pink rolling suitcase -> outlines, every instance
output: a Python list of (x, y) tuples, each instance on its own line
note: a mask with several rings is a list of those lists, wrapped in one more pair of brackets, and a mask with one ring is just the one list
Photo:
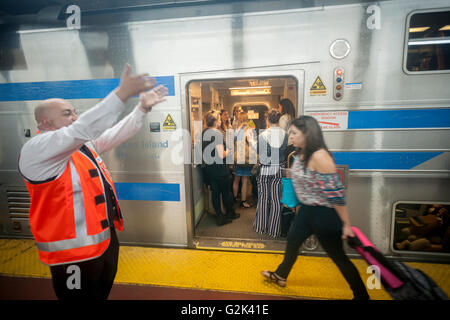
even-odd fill
[(380, 280), (389, 294), (396, 300), (448, 300), (447, 296), (436, 284), (429, 276), (419, 269), (415, 269), (400, 261), (391, 261), (385, 258), (371, 242), (358, 228), (353, 226), (352, 229), (356, 237), (347, 237), (348, 244), (357, 251), (368, 264), (379, 268), (380, 274)]

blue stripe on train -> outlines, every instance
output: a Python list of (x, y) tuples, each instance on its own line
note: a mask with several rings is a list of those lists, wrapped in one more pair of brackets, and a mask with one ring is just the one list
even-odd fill
[[(92, 99), (103, 98), (111, 91), (119, 85), (119, 79), (92, 79), (90, 80), (50, 81), (40, 82), (6, 83), (0, 84), (0, 101), (23, 101), (42, 100), (54, 97), (69, 99)], [(348, 129), (378, 129), (401, 128), (435, 128), (450, 127), (450, 108), (444, 108), (442, 109), (409, 109), (387, 110), (371, 110), (349, 111), (348, 116)], [(174, 81), (174, 76), (160, 76), (156, 78), (158, 84), (163, 84), (169, 89), (169, 96), (175, 96)]]
[(378, 110), (350, 111), (348, 114), (348, 129), (379, 129), (402, 128), (435, 128), (450, 127), (450, 108), (444, 109), (414, 109), (392, 110)]
[(180, 201), (180, 185), (172, 183), (114, 183), (117, 194), (119, 200), (132, 200), (155, 201)]
[(391, 170), (400, 169), (411, 169), (443, 153), (444, 152), (332, 152), (337, 165), (348, 165), (350, 169), (374, 169), (372, 170), (381, 169), (393, 169)]
[[(80, 80), (58, 81), (11, 83), (6, 83), (0, 84), (0, 101), (21, 101), (44, 100), (49, 98), (78, 99), (101, 99), (105, 97), (120, 84), (120, 79), (93, 79), (91, 80)], [(168, 96), (175, 96), (174, 85), (174, 76), (160, 76), (155, 78), (158, 84), (161, 84), (167, 87), (169, 92)]]
[[(348, 165), (350, 169), (367, 169), (378, 170), (389, 169), (393, 170), (398, 169), (408, 170), (443, 153), (441, 152), (333, 152), (334, 159), (338, 165)], [(115, 183), (115, 186), (119, 200), (132, 200), (155, 201), (180, 201), (180, 185), (171, 183), (125, 183)]]

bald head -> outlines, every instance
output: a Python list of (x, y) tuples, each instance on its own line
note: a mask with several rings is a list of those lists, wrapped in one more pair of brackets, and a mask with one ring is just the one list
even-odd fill
[(63, 99), (54, 98), (42, 101), (35, 109), (34, 115), (39, 129), (49, 131), (60, 129), (62, 127), (68, 126), (78, 118), (73, 107), (69, 102)]
[(64, 104), (65, 100), (57, 98), (52, 98), (54, 99), (49, 99), (45, 100), (38, 105), (37, 106), (34, 111), (35, 119), (38, 124), (42, 122), (42, 120), (47, 119), (51, 114), (52, 109), (58, 108), (59, 106)]

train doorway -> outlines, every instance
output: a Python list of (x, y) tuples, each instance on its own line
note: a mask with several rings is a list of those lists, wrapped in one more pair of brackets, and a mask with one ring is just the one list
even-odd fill
[[(213, 196), (203, 164), (199, 163), (199, 159), (203, 160), (201, 152), (202, 148), (202, 132), (206, 127), (204, 116), (211, 111), (217, 111), (221, 118), (221, 127), (226, 141), (226, 129), (230, 130), (235, 134), (239, 128), (238, 113), (245, 113), (248, 126), (254, 129), (255, 134), (259, 135), (266, 127), (265, 117), (268, 111), (274, 108), (278, 110), (278, 103), (283, 99), (290, 99), (294, 106), (296, 116), (301, 114), (300, 91), (304, 89), (300, 82), (303, 78), (303, 71), (297, 69), (295, 73), (286, 71), (254, 73), (251, 77), (243, 73), (241, 77), (216, 77), (210, 73), (206, 78), (197, 76), (187, 77), (185, 81), (186, 95), (186, 120), (191, 136), (191, 147), (192, 163), (187, 166), (186, 185), (187, 193), (189, 245), (194, 248), (206, 248), (232, 250), (259, 251), (284, 251), (284, 237), (273, 238), (269, 235), (255, 232), (253, 228), (258, 198), (257, 182), (255, 175), (242, 176), (235, 165), (226, 165), (229, 171), (228, 185), (233, 201), (232, 205), (234, 211), (241, 216), (222, 226), (217, 224), (216, 214), (213, 204)], [(225, 213), (224, 199), (221, 199), (222, 209)]]

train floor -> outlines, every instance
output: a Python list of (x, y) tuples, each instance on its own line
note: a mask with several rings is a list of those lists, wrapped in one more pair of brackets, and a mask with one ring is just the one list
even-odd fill
[[(199, 237), (220, 237), (224, 238), (266, 240), (274, 240), (274, 239), (268, 235), (256, 233), (253, 229), (253, 225), (255, 217), (256, 205), (257, 201), (251, 195), (247, 196), (247, 201), (251, 207), (249, 208), (243, 208), (239, 206), (239, 203), (235, 203), (234, 208), (236, 213), (240, 214), (240, 218), (234, 220), (230, 223), (219, 227), (216, 224), (216, 217), (213, 209), (211, 208), (204, 214), (197, 225), (195, 235)], [(284, 240), (285, 238), (280, 237), (275, 239), (277, 240)]]
[[(323, 257), (299, 256), (284, 289), (263, 279), (259, 272), (268, 269), (273, 271), (282, 260), (282, 254), (183, 249), (177, 248), (162, 248), (127, 246), (122, 245), (120, 249), (118, 271), (109, 299), (126, 300), (130, 299), (137, 300), (143, 299), (150, 300), (160, 299), (169, 300), (224, 300), (303, 299), (337, 299), (341, 300), (352, 299), (352, 294), (346, 282), (337, 268), (329, 258)], [(49, 268), (40, 262), (34, 242), (29, 239), (0, 239), (0, 299), (55, 299), (51, 283)], [(446, 264), (418, 263), (408, 262), (408, 264), (425, 272), (450, 296), (450, 265)], [(368, 290), (371, 300), (391, 300), (390, 295), (381, 287)], [(365, 283), (371, 275), (367, 273), (367, 264), (362, 259), (352, 259)]]

